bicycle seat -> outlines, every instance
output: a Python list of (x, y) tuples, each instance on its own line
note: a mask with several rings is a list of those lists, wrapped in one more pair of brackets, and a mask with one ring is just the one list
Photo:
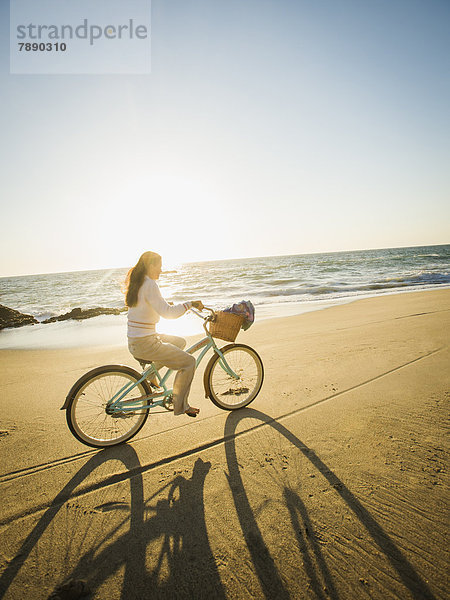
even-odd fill
[(135, 360), (141, 365), (142, 369), (145, 369), (147, 365), (153, 364), (151, 363), (154, 361), (150, 361), (147, 359), (140, 359), (135, 357)]

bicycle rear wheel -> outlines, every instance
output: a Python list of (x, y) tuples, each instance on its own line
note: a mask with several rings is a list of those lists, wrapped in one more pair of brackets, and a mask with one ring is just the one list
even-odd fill
[[(143, 426), (148, 416), (148, 409), (135, 409), (137, 411), (108, 414), (107, 410), (108, 404), (113, 396), (127, 384), (137, 382), (142, 377), (133, 369), (123, 365), (109, 365), (94, 369), (82, 377), (73, 387), (71, 391), (71, 397), (66, 410), (66, 418), (70, 430), (77, 439), (86, 445), (99, 448), (117, 445), (126, 442), (136, 435)], [(151, 393), (150, 387), (145, 380), (128, 392), (123, 401), (140, 398)]]
[(248, 405), (255, 399), (261, 388), (264, 377), (264, 369), (261, 359), (255, 350), (248, 346), (241, 344), (230, 344), (220, 349), (226, 361), (229, 366), (240, 379), (235, 378), (228, 373), (222, 365), (220, 357), (216, 354), (212, 356), (205, 370), (204, 381), (206, 394), (216, 406), (225, 410), (235, 410)]

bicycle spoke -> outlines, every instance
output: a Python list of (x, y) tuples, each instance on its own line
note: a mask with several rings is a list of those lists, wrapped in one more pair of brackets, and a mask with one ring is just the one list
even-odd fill
[[(137, 381), (134, 375), (127, 373), (125, 368), (118, 367), (117, 371), (106, 371), (92, 377), (79, 390), (72, 402), (68, 419), (76, 436), (87, 444), (97, 446), (109, 445), (127, 440), (139, 430), (147, 416), (146, 411), (120, 411), (120, 405), (109, 415), (108, 410), (112, 398), (120, 392), (126, 386)], [(146, 396), (148, 392), (142, 383), (136, 387), (131, 386), (121, 401), (126, 401), (128, 394), (130, 399)], [(123, 373), (118, 369), (124, 369)]]
[[(263, 377), (263, 368), (260, 358), (254, 350), (247, 346), (237, 344), (223, 350), (224, 360), (217, 358), (210, 369), (209, 376), (209, 387), (212, 399), (219, 407), (231, 410), (245, 406), (255, 398), (261, 388)], [(227, 370), (227, 366), (238, 378), (233, 377)]]

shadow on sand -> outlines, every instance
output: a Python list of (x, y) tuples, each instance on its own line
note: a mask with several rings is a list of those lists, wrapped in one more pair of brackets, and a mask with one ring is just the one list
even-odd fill
[[(109, 494), (115, 494), (114, 483), (129, 482), (129, 502), (108, 502), (108, 510), (113, 519), (107, 532), (99, 528), (96, 542), (88, 541), (78, 552), (74, 548), (62, 564), (63, 578), (86, 579), (93, 596), (108, 579), (108, 586), (115, 585), (114, 597), (127, 600), (148, 598), (225, 599), (226, 595), (210, 543), (205, 521), (204, 484), (212, 463), (197, 458), (189, 478), (177, 474), (145, 499), (142, 473), (147, 469), (141, 466), (132, 444), (100, 451), (84, 464), (57, 495), (24, 541), (16, 556), (8, 565), (0, 578), (0, 597), (5, 594), (32, 553), (39, 554), (38, 543), (69, 501), (83, 496), (86, 490), (97, 493), (107, 489)], [(226, 421), (224, 438), (229, 483), (240, 526), (253, 563), (253, 569), (260, 583), (262, 592), (267, 599), (286, 599), (291, 597), (264, 540), (248, 498), (240, 472), (236, 450), (237, 427), (245, 418), (257, 423), (249, 428), (255, 430), (269, 425), (302, 453), (336, 491), (351, 510), (380, 549), (410, 595), (418, 600), (435, 598), (427, 585), (385, 531), (352, 493), (316, 454), (284, 426), (264, 413), (251, 409), (245, 409), (229, 415)], [(302, 567), (310, 584), (310, 590), (315, 597), (338, 600), (339, 596), (317, 539), (305, 504), (297, 493), (285, 487), (283, 496), (303, 561)], [(87, 540), (91, 516), (75, 517), (72, 530)], [(113, 475), (108, 473), (108, 461), (120, 461), (126, 471)], [(86, 482), (102, 465), (105, 476), (90, 484)], [(149, 556), (148, 545), (153, 540), (158, 540), (159, 553)], [(62, 523), (55, 525), (55, 535), (60, 535)], [(48, 548), (52, 540), (48, 540), (41, 548)]]
[[(203, 492), (205, 479), (211, 465), (197, 458), (190, 479), (177, 475), (145, 501), (141, 468), (136, 452), (130, 444), (104, 450), (96, 454), (78, 471), (58, 494), (23, 543), (16, 556), (0, 577), (0, 598), (4, 595), (31, 554), (46, 531), (69, 500), (77, 497), (77, 488), (100, 467), (111, 461), (120, 461), (129, 473), (118, 476), (110, 476), (102, 482), (89, 486), (89, 491), (98, 491), (119, 480), (130, 481), (130, 503), (108, 502), (108, 512), (116, 511), (114, 527), (95, 544), (90, 543), (81, 555), (72, 557), (75, 567), (65, 569), (66, 579), (83, 579), (87, 581), (92, 596), (106, 580), (119, 571), (123, 571), (123, 581), (121, 589), (114, 592), (114, 597), (129, 600), (151, 597), (184, 598), (226, 598), (209, 543), (204, 516)], [(161, 539), (160, 554), (152, 559), (152, 569), (148, 566), (147, 544), (156, 538)], [(85, 529), (86, 538), (90, 524), (79, 521), (79, 529)], [(161, 495), (165, 498), (157, 500), (155, 505), (149, 505), (155, 497)], [(123, 526), (129, 522), (128, 530), (122, 534)], [(127, 510), (123, 517), (124, 505)]]
[[(259, 528), (254, 513), (251, 508), (241, 476), (237, 457), (235, 440), (237, 427), (244, 419), (250, 419), (261, 423), (251, 428), (256, 429), (262, 426), (272, 427), (302, 453), (338, 493), (367, 531), (386, 558), (412, 597), (418, 600), (437, 600), (426, 583), (415, 570), (392, 540), (369, 512), (343, 483), (314, 452), (278, 421), (259, 411), (252, 409), (245, 409), (230, 414), (225, 425), (225, 445), (230, 485), (241, 528), (264, 594), (267, 599), (278, 599), (290, 598)], [(313, 527), (304, 503), (296, 493), (285, 487), (284, 496), (298, 544), (302, 555), (304, 568), (312, 589), (317, 598), (338, 598), (338, 594), (318, 543), (315, 539)], [(326, 594), (319, 581), (320, 577), (325, 582)], [(303, 532), (309, 532), (307, 545)], [(315, 559), (313, 563), (311, 553)]]

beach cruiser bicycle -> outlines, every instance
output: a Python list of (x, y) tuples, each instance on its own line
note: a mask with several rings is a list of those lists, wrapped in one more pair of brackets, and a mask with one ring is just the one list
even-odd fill
[[(126, 442), (138, 433), (145, 423), (152, 408), (160, 405), (169, 411), (173, 410), (172, 399), (173, 390), (166, 385), (173, 371), (165, 367), (166, 371), (161, 374), (151, 362), (137, 359), (143, 371), (138, 371), (126, 365), (106, 365), (93, 369), (80, 378), (71, 388), (61, 409), (66, 411), (67, 424), (73, 435), (80, 441), (89, 446), (100, 448), (112, 446)], [(210, 308), (203, 308), (210, 313), (205, 316), (193, 308), (189, 309), (204, 321), (203, 327), (207, 336), (186, 350), (190, 354), (200, 352), (196, 359), (196, 369), (211, 348), (213, 353), (205, 369), (203, 378), (205, 393), (217, 407), (226, 410), (235, 410), (245, 407), (255, 399), (262, 387), (264, 372), (262, 361), (256, 351), (248, 345), (233, 343), (243, 323), (243, 316), (221, 311), (217, 312)], [(219, 348), (216, 343), (216, 337), (232, 343)]]

